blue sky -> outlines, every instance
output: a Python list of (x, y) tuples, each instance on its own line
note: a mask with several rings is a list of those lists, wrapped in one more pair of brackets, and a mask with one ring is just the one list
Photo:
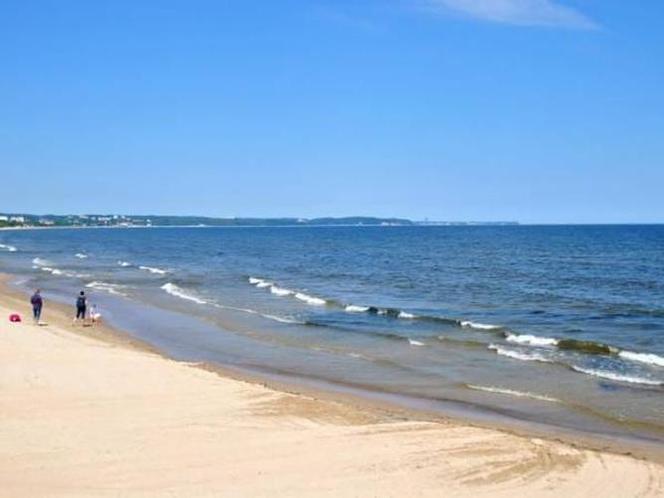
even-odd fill
[(338, 216), (358, 214), (451, 220), (518, 220), (524, 222), (664, 222), (664, 3), (659, 0), (407, 0), (134, 1), (94, 2), (70, 0), (22, 2), (8, 0), (0, 9), (0, 210), (51, 213), (115, 212), (228, 216)]

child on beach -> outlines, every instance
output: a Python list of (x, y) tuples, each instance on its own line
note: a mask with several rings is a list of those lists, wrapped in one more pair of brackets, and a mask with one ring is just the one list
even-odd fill
[(38, 325), (40, 323), (41, 313), (43, 305), (43, 300), (40, 293), (40, 289), (37, 289), (32, 296), (30, 301), (32, 306), (34, 323)]
[(101, 313), (99, 312), (96, 304), (93, 304), (90, 306), (89, 317), (92, 325), (98, 324), (101, 320)]

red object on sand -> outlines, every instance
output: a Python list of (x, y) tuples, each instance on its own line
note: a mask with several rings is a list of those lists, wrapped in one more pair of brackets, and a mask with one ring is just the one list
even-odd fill
[(10, 322), (21, 322), (21, 318), (19, 314), (11, 314), (9, 317)]

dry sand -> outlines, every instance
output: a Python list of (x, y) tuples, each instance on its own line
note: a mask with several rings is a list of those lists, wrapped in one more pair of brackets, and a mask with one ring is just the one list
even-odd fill
[(0, 497), (111, 496), (117, 497), (276, 496), (490, 496), (635, 497), (664, 496), (664, 465), (617, 454), (582, 449), (563, 443), (448, 421), (438, 422), (398, 419), (383, 412), (301, 394), (292, 394), (226, 377), (194, 366), (166, 359), (108, 328), (80, 328), (73, 330), (67, 318), (47, 303), (44, 317), (50, 325), (37, 328), (28, 320), (12, 325), (7, 318), (11, 310), (26, 314), (25, 297), (2, 291), (0, 296)]

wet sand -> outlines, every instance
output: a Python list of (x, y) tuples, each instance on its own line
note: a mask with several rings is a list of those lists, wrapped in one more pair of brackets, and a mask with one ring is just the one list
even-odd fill
[[(151, 347), (109, 327), (72, 327), (68, 311), (47, 301), (43, 318), (49, 325), (38, 327), (31, 323), (26, 297), (3, 286), (0, 292), (0, 488), (3, 496), (515, 496), (664, 496), (664, 467), (657, 461), (584, 448), (578, 445), (445, 419), (428, 420), (406, 411), (327, 396), (310, 391), (277, 388), (165, 358)], [(6, 317), (16, 310), (25, 317), (21, 324), (10, 324)]]

